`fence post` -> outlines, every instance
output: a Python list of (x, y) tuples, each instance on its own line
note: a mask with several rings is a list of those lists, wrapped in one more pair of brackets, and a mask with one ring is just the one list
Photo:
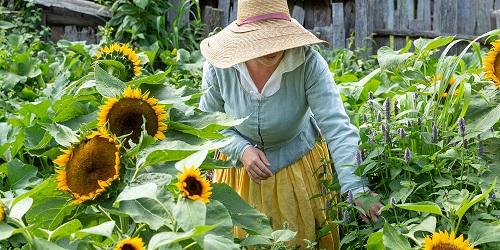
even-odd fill
[(332, 4), (332, 30), (333, 28), (332, 35), (332, 37), (333, 35), (331, 47), (334, 48), (344, 48), (345, 46), (345, 37), (344, 16), (344, 12), (343, 3), (341, 2), (335, 2), (333, 3)]
[(224, 14), (223, 17), (224, 22), (223, 25), (226, 26), (228, 25), (229, 19), (230, 1), (231, 0), (218, 0), (218, 8), (223, 10)]
[(303, 7), (298, 5), (294, 5), (292, 12), (292, 17), (298, 21), (301, 25), (304, 25), (305, 16), (305, 12)]
[(369, 47), (370, 43), (367, 39), (371, 34), (371, 32), (368, 28), (372, 26), (368, 23), (372, 21), (372, 17), (371, 19), (368, 14), (372, 12), (369, 9), (371, 5), (369, 0), (355, 0), (355, 46), (358, 48), (366, 48), (370, 51)]

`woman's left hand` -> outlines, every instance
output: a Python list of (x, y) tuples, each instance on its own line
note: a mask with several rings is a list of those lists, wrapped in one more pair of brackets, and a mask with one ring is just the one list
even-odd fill
[[(383, 203), (378, 202), (373, 204), (372, 204), (366, 212), (366, 215), (360, 214), (361, 217), (364, 222), (368, 224), (377, 222), (379, 218), (380, 214), (380, 209), (384, 207)], [(363, 202), (359, 198), (354, 200), (355, 205), (359, 207), (363, 208)], [(372, 193), (373, 197), (378, 195), (376, 193)]]

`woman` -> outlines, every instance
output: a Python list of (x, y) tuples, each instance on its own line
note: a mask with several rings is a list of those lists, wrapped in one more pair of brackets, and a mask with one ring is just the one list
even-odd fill
[[(231, 160), (236, 168), (216, 171), (216, 182), (223, 182), (233, 187), (247, 202), (266, 214), (271, 220), (273, 228), (280, 230), (285, 222), (297, 235), (291, 244), (306, 246), (304, 239), (316, 241), (316, 230), (325, 224), (324, 198), (311, 199), (312, 196), (322, 193), (319, 178), (332, 177), (330, 168), (322, 167), (331, 153), (343, 194), (349, 191), (355, 194), (368, 190), (361, 179), (354, 174), (354, 162), (359, 140), (357, 129), (350, 123), (326, 61), (315, 51), (306, 45), (324, 43), (290, 17), (287, 2), (283, 0), (239, 0), (237, 20), (218, 33), (202, 41), (201, 52), (208, 61), (204, 67), (202, 86), (206, 91), (200, 101), (200, 109), (210, 112), (224, 112), (236, 118), (247, 118), (243, 123), (222, 132), (233, 138), (230, 144), (219, 151), (224, 154), (219, 158)], [(338, 249), (338, 230), (319, 239), (321, 248)], [(375, 204), (370, 210), (370, 218), (375, 219), (382, 204)]]

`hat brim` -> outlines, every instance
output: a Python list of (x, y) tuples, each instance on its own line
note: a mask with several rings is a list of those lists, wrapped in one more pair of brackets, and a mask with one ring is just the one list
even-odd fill
[(227, 68), (239, 63), (280, 51), (312, 44), (328, 44), (327, 42), (320, 39), (306, 29), (295, 20), (290, 21), (284, 20), (268, 20), (239, 26), (236, 21), (232, 23), (218, 33), (203, 40), (200, 45), (202, 55), (214, 66), (220, 68)]

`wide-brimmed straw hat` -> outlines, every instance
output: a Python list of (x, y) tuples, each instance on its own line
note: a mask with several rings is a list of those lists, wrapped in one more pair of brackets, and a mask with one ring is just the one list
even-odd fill
[(239, 0), (238, 4), (237, 19), (218, 33), (203, 40), (200, 46), (202, 55), (214, 66), (220, 68), (227, 68), (239, 63), (280, 51), (312, 44), (328, 43), (319, 39), (313, 34), (306, 29), (290, 16), (288, 5), (286, 0)]

